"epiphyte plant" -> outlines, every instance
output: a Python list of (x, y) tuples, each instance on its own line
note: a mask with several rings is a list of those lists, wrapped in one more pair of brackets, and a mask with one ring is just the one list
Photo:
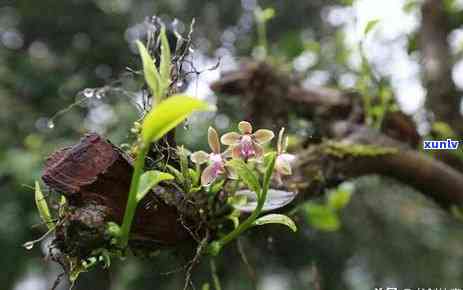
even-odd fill
[[(119, 247), (126, 248), (128, 243), (130, 230), (138, 201), (142, 198), (137, 199), (137, 194), (140, 198), (139, 190), (140, 181), (142, 176), (147, 152), (151, 143), (160, 140), (163, 136), (182, 122), (194, 111), (200, 111), (211, 110), (211, 107), (206, 103), (197, 99), (184, 95), (174, 95), (164, 100), (171, 82), (171, 58), (169, 45), (164, 27), (162, 27), (160, 35), (161, 45), (161, 54), (159, 67), (159, 71), (144, 45), (139, 40), (137, 43), (142, 60), (145, 79), (153, 96), (153, 109), (145, 116), (142, 124), (137, 146), (138, 150), (127, 203), (119, 237)], [(167, 174), (166, 172), (153, 175), (155, 179), (161, 174)], [(162, 179), (157, 182), (151, 181), (152, 188)]]
[[(196, 208), (197, 216), (204, 216), (205, 232), (209, 233), (204, 240), (206, 244), (201, 254), (217, 255), (224, 246), (238, 237), (247, 230), (255, 226), (273, 223), (286, 225), (293, 231), (297, 230), (295, 223), (288, 216), (273, 213), (265, 215), (261, 213), (285, 206), (293, 200), (296, 193), (281, 190), (281, 178), (290, 175), (292, 158), (287, 158), (283, 138), (283, 130), (279, 135), (278, 150), (264, 149), (276, 135), (269, 129), (254, 130), (250, 122), (242, 121), (238, 124), (238, 132), (230, 132), (220, 136), (214, 128), (210, 127), (208, 131), (208, 142), (212, 153), (200, 151), (191, 154), (180, 145), (176, 151), (179, 168), (167, 162), (161, 166), (151, 168), (145, 162), (153, 143), (157, 143), (169, 132), (173, 130), (193, 112), (214, 110), (213, 106), (193, 97), (181, 94), (172, 94), (172, 58), (164, 26), (159, 33), (161, 52), (159, 66), (155, 62), (148, 50), (142, 42), (136, 41), (142, 62), (144, 78), (152, 98), (152, 107), (134, 131), (137, 137), (130, 152), (134, 159), (131, 180), (122, 222), (109, 221), (106, 225), (106, 232), (110, 239), (106, 246), (94, 249), (89, 256), (66, 257), (69, 264), (69, 276), (72, 283), (80, 274), (101, 261), (105, 267), (109, 267), (111, 257), (125, 257), (131, 247), (129, 243), (131, 230), (138, 204), (144, 199), (146, 195), (160, 184), (170, 183), (181, 189), (183, 200), (194, 200), (207, 206)], [(49, 233), (54, 231), (58, 224), (63, 224), (66, 216), (61, 209), (59, 215), (54, 220), (37, 181), (36, 188), (36, 200), (40, 215), (49, 228)], [(26, 248), (30, 249), (36, 241), (25, 243)], [(61, 204), (64, 211), (67, 206), (64, 196)], [(179, 203), (176, 208), (181, 214), (184, 209)], [(228, 224), (229, 220), (233, 221), (233, 229)], [(274, 183), (279, 189), (270, 188)], [(221, 144), (228, 148), (222, 151)], [(240, 221), (242, 214), (247, 215)], [(226, 219), (219, 219), (225, 215)]]

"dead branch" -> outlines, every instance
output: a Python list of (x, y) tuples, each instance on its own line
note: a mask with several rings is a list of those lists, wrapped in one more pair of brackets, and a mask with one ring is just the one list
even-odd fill
[[(72, 244), (72, 236), (75, 232), (79, 237), (76, 241), (84, 242), (83, 233), (80, 229), (87, 229), (90, 233), (88, 239), (89, 245), (77, 245), (68, 251), (78, 251), (77, 255), (86, 256), (85, 249), (94, 249), (95, 243), (105, 243), (104, 231), (106, 222), (113, 221), (121, 224), (131, 180), (132, 170), (132, 159), (108, 141), (96, 134), (89, 134), (74, 146), (58, 151), (47, 160), (42, 179), (51, 189), (65, 194), (69, 207), (65, 223), (57, 229), (57, 239), (68, 245)], [(141, 245), (148, 248), (154, 245), (173, 245), (190, 237), (180, 222), (176, 208), (161, 198), (165, 190), (161, 185), (155, 191), (148, 194), (139, 204), (132, 227), (131, 244)]]

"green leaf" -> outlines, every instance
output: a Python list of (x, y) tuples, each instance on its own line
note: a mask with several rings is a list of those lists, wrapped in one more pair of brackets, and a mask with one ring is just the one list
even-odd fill
[(192, 179), (189, 172), (187, 154), (183, 146), (178, 146), (177, 149), (177, 154), (179, 158), (180, 164), (181, 173), (183, 177), (183, 188), (187, 193), (190, 192), (191, 187)]
[[(263, 212), (277, 209), (286, 206), (294, 200), (296, 193), (281, 190), (273, 189), (269, 189), (267, 195), (266, 199), (263, 205), (262, 210)], [(242, 212), (253, 212), (257, 207), (257, 197), (255, 192), (246, 189), (242, 190), (236, 191), (233, 197), (241, 202), (231, 203), (230, 204), (232, 207)]]
[(297, 227), (293, 220), (287, 216), (286, 215), (278, 214), (269, 214), (256, 219), (253, 223), (253, 225), (258, 226), (258, 225), (271, 224), (280, 224), (288, 226), (293, 232), (297, 232)]
[(161, 86), (161, 78), (157, 69), (154, 62), (145, 46), (138, 40), (136, 42), (142, 60), (144, 76), (147, 83), (150, 89), (156, 103), (159, 103), (162, 97)]
[(353, 188), (350, 183), (347, 183), (340, 185), (337, 189), (330, 192), (328, 196), (328, 206), (335, 210), (339, 210), (345, 207), (349, 202), (351, 198), (353, 192)]
[(452, 138), (452, 137), (457, 135), (454, 131), (447, 123), (439, 121), (432, 123), (432, 127), (433, 133), (438, 135), (438, 138), (444, 139), (447, 138)]
[(271, 179), (274, 169), (276, 158), (276, 152), (272, 152), (265, 155), (265, 160), (264, 160), (266, 167), (262, 186), (262, 190), (266, 193), (268, 190), (270, 185)]
[(74, 285), (75, 281), (76, 281), (80, 274), (87, 271), (87, 269), (83, 264), (78, 258), (70, 258), (70, 269), (69, 278), (71, 285)]
[(263, 21), (267, 21), (271, 19), (275, 16), (276, 12), (275, 14), (275, 9), (271, 8), (264, 8), (266, 9), (262, 10), (262, 17)]
[(189, 96), (183, 95), (174, 95), (156, 105), (147, 115), (143, 121), (142, 130), (142, 138), (145, 145), (158, 140), (164, 136), (168, 132), (177, 126), (195, 111), (211, 111), (212, 107), (205, 102)]
[(169, 172), (175, 176), (175, 180), (179, 183), (183, 184), (184, 182), (183, 176), (181, 172), (174, 167), (168, 164), (167, 163), (166, 168)]
[(378, 19), (373, 19), (375, 20), (370, 20), (365, 27), (364, 32), (364, 36), (368, 35), (369, 32), (378, 24), (380, 20)]
[(63, 195), (61, 195), (60, 199), (58, 212), (58, 216), (61, 217), (63, 216), (66, 210), (66, 206), (67, 202), (66, 197)]
[(168, 40), (166, 34), (166, 30), (164, 25), (161, 30), (160, 36), (161, 44), (161, 51), (159, 71), (160, 76), (161, 92), (161, 99), (167, 94), (167, 90), (170, 85), (171, 79), (170, 81), (171, 65), (171, 54)]
[(174, 179), (174, 176), (168, 173), (153, 170), (145, 172), (141, 176), (137, 194), (136, 198), (137, 202), (141, 201), (146, 194), (161, 181), (170, 180)]
[(463, 222), (463, 211), (462, 207), (461, 207), (457, 205), (452, 205), (450, 209), (451, 214), (458, 220), (461, 222)]
[(239, 224), (240, 224), (239, 219), (239, 215), (236, 215), (234, 211), (233, 213), (227, 216), (227, 219), (231, 221), (233, 223), (234, 229), (238, 228)]
[(221, 179), (223, 180), (216, 181), (215, 180), (211, 186), (210, 186), (208, 191), (209, 193), (214, 195), (220, 191), (222, 189), (225, 182), (225, 179)]
[(329, 207), (312, 203), (306, 203), (303, 208), (306, 214), (307, 220), (310, 225), (315, 228), (324, 231), (337, 231), (340, 227), (340, 221), (335, 211), (334, 211)]
[(275, 9), (270, 7), (270, 8), (261, 9), (260, 7), (257, 7), (254, 12), (254, 14), (256, 18), (257, 21), (261, 23), (265, 23), (266, 22), (274, 17), (275, 17)]
[(220, 252), (222, 248), (222, 244), (218, 241), (214, 241), (210, 243), (208, 247), (208, 252), (213, 256), (217, 256)]
[(189, 168), (188, 167), (188, 172), (193, 186), (197, 186), (199, 182), (200, 177), (200, 173), (197, 171), (193, 169)]
[(227, 165), (233, 168), (243, 182), (247, 185), (249, 189), (257, 193), (259, 193), (261, 189), (258, 178), (254, 172), (254, 171), (249, 168), (247, 164), (243, 161), (238, 159), (235, 159), (228, 162), (227, 161)]
[(354, 0), (342, 0), (340, 1), (342, 5), (348, 6), (352, 6)]
[(415, 0), (409, 0), (407, 1), (406, 1), (403, 7), (403, 11), (406, 13), (410, 13), (414, 10), (418, 8), (420, 4), (419, 1)]
[(108, 222), (106, 225), (106, 234), (110, 235), (112, 237), (120, 237), (121, 233), (121, 231), (120, 227), (117, 223), (113, 222)]
[(35, 202), (40, 216), (43, 221), (47, 226), (50, 230), (51, 229), (55, 226), (50, 213), (46, 200), (41, 190), (40, 185), (38, 181), (35, 181)]
[[(241, 191), (237, 191), (234, 195), (230, 196), (227, 200), (228, 205), (229, 204), (236, 209), (238, 207), (243, 206), (247, 204), (248, 196), (244, 194), (236, 194)], [(255, 200), (255, 193), (248, 190), (245, 190), (245, 191), (253, 194)], [(255, 209), (255, 206), (254, 207)]]
[(102, 249), (101, 254), (99, 257), (99, 259), (102, 263), (103, 261), (103, 267), (104, 269), (108, 269), (111, 265), (111, 257), (109, 251), (106, 249)]

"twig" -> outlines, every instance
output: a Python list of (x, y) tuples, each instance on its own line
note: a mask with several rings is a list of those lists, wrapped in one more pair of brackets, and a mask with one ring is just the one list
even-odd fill
[(204, 250), (208, 244), (210, 234), (208, 230), (207, 230), (205, 235), (204, 237), (199, 244), (196, 250), (195, 256), (193, 258), (189, 263), (186, 273), (184, 288), (182, 289), (187, 290), (189, 285), (194, 289), (194, 287), (191, 280), (192, 271), (194, 267), (199, 261), (201, 257)]

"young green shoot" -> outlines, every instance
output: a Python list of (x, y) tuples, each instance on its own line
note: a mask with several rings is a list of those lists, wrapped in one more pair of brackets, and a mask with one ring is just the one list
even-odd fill
[[(147, 180), (143, 180), (142, 186), (139, 185), (142, 179), (146, 155), (149, 149), (151, 143), (158, 141), (167, 133), (173, 129), (186, 119), (189, 115), (196, 111), (208, 111), (213, 108), (203, 101), (184, 95), (175, 95), (163, 100), (170, 85), (171, 55), (166, 35), (165, 28), (162, 28), (160, 36), (161, 40), (161, 60), (159, 72), (146, 47), (139, 40), (137, 43), (142, 60), (145, 79), (153, 96), (155, 103), (153, 108), (145, 117), (141, 127), (141, 131), (138, 142), (138, 150), (133, 173), (127, 202), (120, 233), (119, 246), (124, 249), (128, 246), (130, 230), (138, 203), (147, 192), (160, 181), (174, 178), (161, 172), (151, 173), (151, 179), (148, 175)], [(149, 189), (146, 188), (148, 182)]]
[(184, 95), (175, 95), (165, 100), (160, 103), (150, 111), (143, 121), (141, 134), (139, 142), (139, 151), (135, 162), (128, 199), (121, 229), (120, 247), (125, 248), (128, 243), (130, 229), (137, 206), (137, 194), (139, 197), (139, 186), (144, 167), (146, 155), (148, 151), (150, 144), (159, 140), (168, 132), (173, 129), (186, 119), (189, 115), (195, 111), (204, 111), (211, 110), (211, 107), (203, 101)]

